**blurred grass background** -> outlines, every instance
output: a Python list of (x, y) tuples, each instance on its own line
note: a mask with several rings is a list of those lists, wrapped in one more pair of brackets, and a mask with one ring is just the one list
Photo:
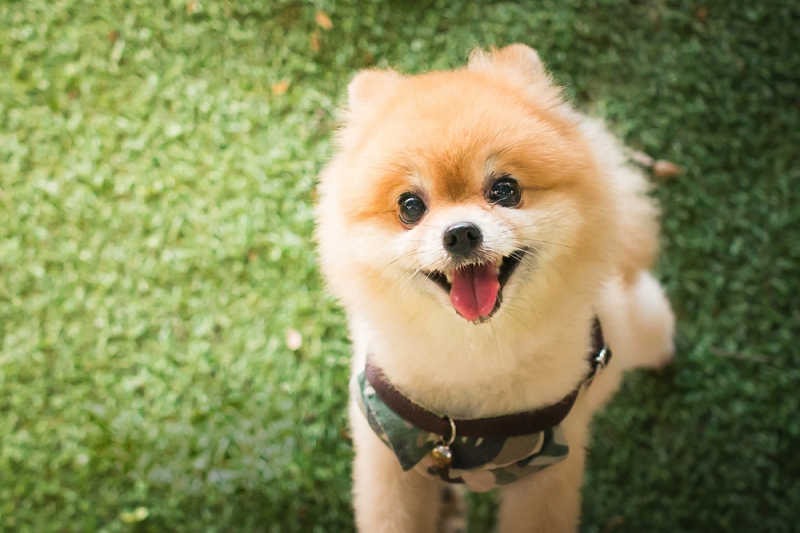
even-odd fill
[[(6, 0), (0, 4), (0, 530), (27, 532), (352, 532), (349, 498), (351, 448), (344, 431), (348, 351), (343, 314), (323, 291), (311, 239), (314, 178), (331, 151), (330, 136), (348, 79), (359, 68), (391, 65), (409, 73), (461, 65), (472, 47), (523, 42), (535, 47), (581, 110), (605, 118), (628, 145), (682, 165), (687, 173), (655, 190), (664, 208), (663, 257), (658, 267), (679, 316), (678, 359), (662, 374), (636, 372), (597, 422), (586, 476), (584, 532), (797, 531), (800, 525), (800, 420), (798, 416), (800, 300), (800, 5), (795, 1), (554, 0), (524, 3), (451, 1), (404, 2), (207, 0), (151, 1)], [(494, 504), (492, 495), (473, 498), (471, 532), (490, 531)], [(286, 328), (296, 329), (304, 341), (296, 351), (287, 347)]]

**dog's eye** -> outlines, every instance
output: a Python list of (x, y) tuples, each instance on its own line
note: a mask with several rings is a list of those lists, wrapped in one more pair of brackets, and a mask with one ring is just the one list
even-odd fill
[(494, 182), (486, 198), (492, 203), (500, 205), (504, 207), (514, 207), (518, 205), (521, 199), (521, 194), (519, 186), (516, 180), (508, 176), (503, 176)]
[(405, 193), (398, 199), (399, 211), (399, 216), (401, 221), (406, 224), (413, 224), (420, 220), (427, 210), (424, 202), (418, 195), (410, 193)]

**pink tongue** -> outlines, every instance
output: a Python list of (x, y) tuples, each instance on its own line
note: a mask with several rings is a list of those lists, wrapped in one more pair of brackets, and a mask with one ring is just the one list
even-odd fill
[(450, 295), (452, 304), (457, 312), (468, 321), (473, 321), (479, 318), (488, 316), (494, 308), (500, 286), (494, 264), (484, 264), (480, 265), (471, 265), (456, 269), (453, 273)]

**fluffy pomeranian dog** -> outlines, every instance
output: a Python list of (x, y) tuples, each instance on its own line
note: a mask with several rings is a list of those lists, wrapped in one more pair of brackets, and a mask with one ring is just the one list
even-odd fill
[[(439, 494), (446, 481), (464, 482), (476, 491), (500, 487), (499, 531), (509, 533), (574, 531), (579, 523), (580, 495), (591, 414), (616, 390), (624, 370), (637, 366), (659, 367), (672, 359), (674, 318), (660, 285), (649, 272), (657, 255), (658, 214), (644, 177), (628, 164), (621, 147), (601, 123), (579, 114), (566, 102), (533, 49), (519, 44), (497, 50), (473, 52), (465, 69), (406, 77), (390, 69), (358, 72), (348, 87), (349, 98), (335, 156), (320, 175), (317, 235), (323, 273), (347, 312), (354, 349), (350, 415), (355, 449), (354, 502), (357, 527), (362, 532), (433, 532), (439, 513)], [(463, 435), (468, 422), (507, 417), (511, 422), (565, 406), (571, 402), (564, 419), (527, 442), (522, 453), (508, 451), (524, 438), (513, 426), (508, 434)], [(438, 436), (388, 401), (368, 405), (377, 390), (388, 390), (416, 412), (433, 413), (449, 427)], [(615, 356), (589, 383), (592, 330), (601, 324), (600, 338)], [(467, 442), (477, 450), (488, 443), (500, 443), (488, 462), (471, 464)], [(412, 442), (401, 443), (387, 434), (398, 429), (410, 433)], [(503, 468), (517, 468), (510, 479)]]

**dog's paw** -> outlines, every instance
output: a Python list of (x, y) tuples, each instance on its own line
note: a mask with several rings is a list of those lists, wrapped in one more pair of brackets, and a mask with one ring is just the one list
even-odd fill
[(666, 365), (674, 358), (675, 348), (674, 344), (675, 324), (675, 319), (668, 300), (662, 288), (656, 279), (648, 272), (642, 272), (634, 286), (630, 290), (630, 299), (629, 316), (633, 338), (633, 351), (636, 359), (635, 366), (650, 368), (661, 368)]

